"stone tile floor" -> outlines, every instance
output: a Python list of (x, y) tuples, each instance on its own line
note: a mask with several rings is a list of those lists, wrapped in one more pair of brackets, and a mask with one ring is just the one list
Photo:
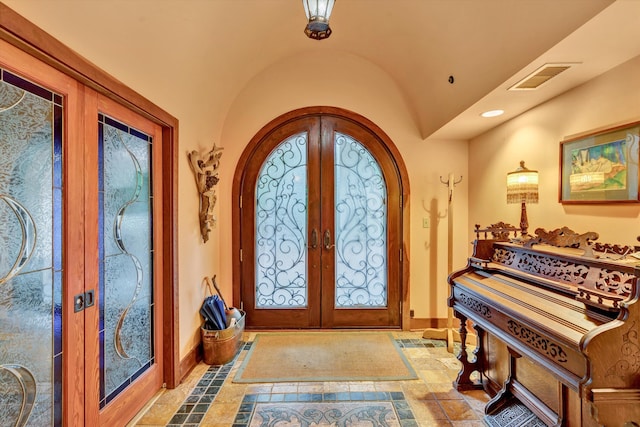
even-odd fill
[(312, 425), (382, 426), (419, 427), (442, 426), (469, 427), (483, 426), (483, 407), (490, 397), (482, 391), (457, 392), (451, 385), (459, 370), (459, 364), (454, 355), (448, 352), (444, 341), (423, 339), (421, 331), (411, 332), (392, 332), (420, 379), (402, 381), (318, 382), (237, 384), (231, 382), (246, 355), (256, 333), (245, 332), (243, 338), (246, 344), (234, 361), (221, 367), (198, 364), (177, 389), (161, 391), (128, 426), (154, 427), (161, 426), (252, 427), (261, 425), (296, 426)]

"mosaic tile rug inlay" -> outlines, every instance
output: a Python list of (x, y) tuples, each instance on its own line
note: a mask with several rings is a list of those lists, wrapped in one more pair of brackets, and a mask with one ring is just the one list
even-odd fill
[(353, 403), (347, 403), (291, 404), (284, 406), (280, 404), (257, 404), (249, 427), (257, 427), (267, 425), (277, 425), (282, 427), (295, 426), (309, 426), (313, 425), (322, 426), (343, 426), (348, 425), (353, 427), (360, 426), (380, 426), (399, 427), (400, 424), (391, 403), (387, 402), (376, 402), (371, 404)]

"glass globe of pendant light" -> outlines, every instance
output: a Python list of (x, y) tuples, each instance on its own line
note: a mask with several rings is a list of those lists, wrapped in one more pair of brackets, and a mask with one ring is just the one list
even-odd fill
[(307, 36), (312, 39), (320, 40), (328, 38), (331, 35), (332, 31), (329, 25), (329, 19), (336, 0), (303, 0), (303, 4), (308, 21), (304, 31)]

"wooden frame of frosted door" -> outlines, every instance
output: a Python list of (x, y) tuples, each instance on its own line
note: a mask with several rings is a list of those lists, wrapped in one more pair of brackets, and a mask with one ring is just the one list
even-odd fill
[[(99, 280), (98, 233), (98, 224), (88, 227), (85, 245), (85, 283), (94, 285), (96, 293), (96, 304), (90, 312), (86, 310), (85, 345), (85, 354), (88, 374), (85, 380), (87, 394), (93, 398), (86, 400), (86, 420), (89, 425), (113, 426), (122, 420), (130, 420), (141, 408), (162, 387), (163, 381), (162, 334), (163, 314), (161, 310), (156, 310), (153, 329), (155, 336), (153, 341), (154, 347), (155, 363), (143, 373), (103, 409), (99, 408), (100, 373), (99, 342), (98, 329), (99, 317), (98, 302), (105, 296), (99, 294), (98, 285)], [(117, 103), (87, 88), (85, 107), (85, 160), (89, 166), (85, 178), (85, 202), (87, 206), (87, 216), (93, 220), (98, 219), (98, 174), (92, 171), (98, 171), (98, 114), (105, 114), (134, 128), (145, 133), (153, 138), (151, 164), (153, 195), (153, 224), (162, 224), (162, 128), (155, 124)], [(163, 228), (152, 226), (153, 236), (153, 271), (154, 303), (155, 307), (163, 307), (162, 294), (162, 254)]]

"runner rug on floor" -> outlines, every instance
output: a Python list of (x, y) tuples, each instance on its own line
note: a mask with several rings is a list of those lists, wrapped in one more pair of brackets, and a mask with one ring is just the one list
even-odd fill
[(232, 382), (238, 383), (277, 382), (348, 381), (388, 381), (414, 379), (418, 378), (391, 334), (387, 332), (293, 332), (289, 333), (257, 333), (250, 349)]

